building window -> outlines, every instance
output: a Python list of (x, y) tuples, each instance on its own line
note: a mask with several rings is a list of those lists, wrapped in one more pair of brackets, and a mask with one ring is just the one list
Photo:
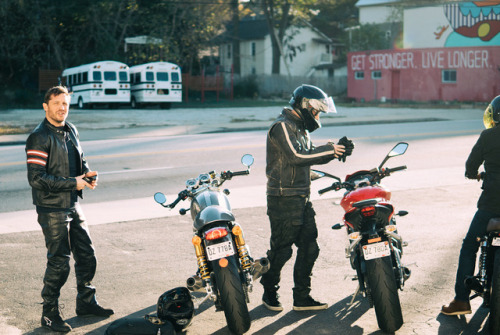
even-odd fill
[(456, 70), (442, 70), (442, 82), (445, 83), (456, 83)]
[(256, 73), (256, 68), (254, 67), (252, 67), (251, 71), (252, 75), (255, 75)]
[(251, 44), (251, 54), (252, 56), (256, 56), (256, 44), (257, 43), (253, 42)]
[(232, 48), (231, 44), (228, 44), (227, 47), (227, 58), (230, 59), (231, 59), (231, 53), (232, 49), (231, 46)]
[(379, 70), (377, 71), (372, 71), (371, 76), (372, 79), (376, 80), (381, 79), (382, 75), (381, 76), (381, 71)]
[(364, 79), (364, 72), (362, 71), (356, 71), (354, 75), (355, 79), (360, 80)]

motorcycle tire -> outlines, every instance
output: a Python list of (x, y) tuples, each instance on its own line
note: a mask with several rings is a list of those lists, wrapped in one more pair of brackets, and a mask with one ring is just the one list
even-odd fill
[(251, 322), (250, 316), (243, 287), (239, 273), (238, 266), (234, 257), (227, 257), (228, 263), (226, 267), (221, 267), (218, 261), (213, 261), (213, 270), (215, 277), (216, 284), (219, 295), (221, 305), (223, 309), (229, 330), (235, 334), (243, 334), (250, 328)]
[(378, 325), (380, 329), (386, 332), (396, 332), (403, 324), (403, 317), (398, 293), (398, 289), (392, 264), (391, 257), (383, 257), (366, 261), (366, 276), (374, 306)]
[(494, 259), (494, 267), (492, 275), (491, 286), (490, 306), (489, 323), (489, 330), (491, 335), (500, 335), (500, 248), (496, 248)]

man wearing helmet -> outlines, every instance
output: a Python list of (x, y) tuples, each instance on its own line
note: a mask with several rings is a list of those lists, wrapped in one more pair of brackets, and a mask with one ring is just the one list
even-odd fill
[(336, 112), (333, 100), (317, 87), (309, 85), (302, 85), (294, 91), (290, 102), (291, 108), (285, 108), (269, 129), (267, 139), (266, 167), (267, 183), (267, 211), (271, 226), (270, 250), (266, 253), (271, 265), (269, 271), (262, 276), (261, 283), (264, 287), (263, 304), (269, 309), (275, 311), (283, 310), (278, 294), (281, 268), (292, 257), (292, 244), (297, 246), (297, 255), (294, 267), (294, 286), (293, 290), (294, 310), (318, 310), (328, 308), (327, 304), (318, 302), (310, 296), (312, 268), (319, 254), (319, 247), (316, 240), (318, 234), (314, 216), (315, 212), (310, 201), (311, 165), (327, 163), (336, 158), (345, 161), (345, 157), (350, 155), (354, 146), (346, 137), (341, 144), (335, 144), (331, 141), (324, 145), (315, 147), (310, 140), (309, 133), (321, 127), (320, 113)]
[[(455, 297), (448, 306), (443, 306), (441, 312), (446, 315), (459, 315), (472, 313), (471, 306), (469, 301), (470, 291), (465, 284), (465, 279), (470, 276), (474, 275), (476, 256), (479, 245), (477, 238), (485, 235), (487, 225), (490, 219), (500, 217), (500, 175), (500, 128), (498, 125), (500, 121), (500, 96), (496, 96), (491, 102), (485, 111), (483, 120), (486, 128), (481, 134), (471, 151), (466, 163), (466, 170), (465, 174), (466, 178), (479, 180), (484, 179), (482, 186), (482, 192), (477, 204), (477, 210), (471, 223), (468, 232), (464, 238), (460, 253), (455, 286)], [(478, 170), (482, 163), (486, 172), (479, 174)]]

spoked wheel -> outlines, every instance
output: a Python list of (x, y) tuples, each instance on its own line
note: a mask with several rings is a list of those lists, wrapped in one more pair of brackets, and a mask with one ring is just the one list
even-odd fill
[(500, 335), (500, 248), (496, 248), (494, 256), (494, 266), (492, 275), (491, 288), (490, 305), (489, 326), (489, 330), (491, 335)]

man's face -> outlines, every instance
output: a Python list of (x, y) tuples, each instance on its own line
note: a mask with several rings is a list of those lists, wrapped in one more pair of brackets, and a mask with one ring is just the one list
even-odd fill
[(71, 99), (69, 95), (63, 93), (56, 96), (52, 95), (47, 103), (43, 103), (43, 107), (46, 113), (46, 118), (52, 125), (57, 126), (63, 126), (68, 115), (69, 109), (70, 99)]
[(312, 112), (312, 114), (316, 120), (319, 120), (320, 116), (320, 112), (321, 113), (319, 110), (313, 109)]

